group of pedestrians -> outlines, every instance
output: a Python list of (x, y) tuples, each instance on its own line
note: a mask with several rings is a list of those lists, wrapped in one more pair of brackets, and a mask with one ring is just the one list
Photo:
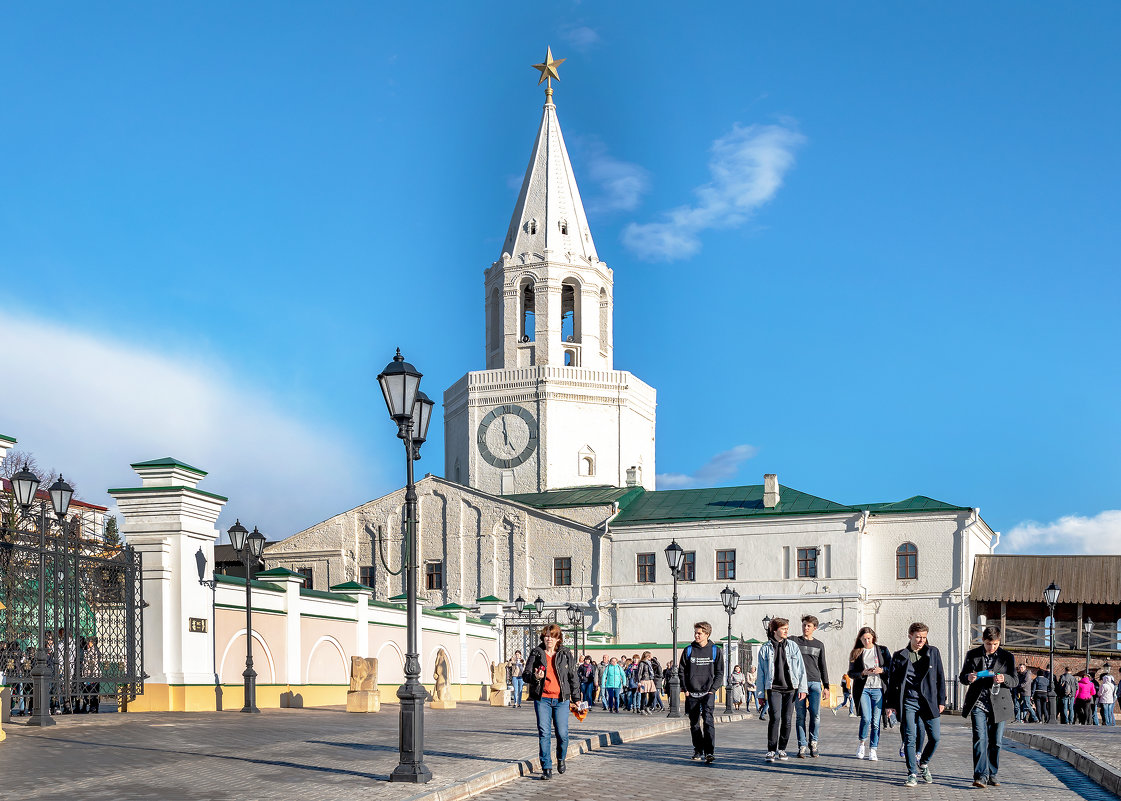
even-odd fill
[[(102, 671), (102, 658), (97, 638), (81, 636), (76, 640), (68, 635), (66, 628), (59, 628), (57, 632), (47, 631), (45, 639), (45, 650), (52, 679), (49, 684), (50, 698), (50, 714), (76, 714), (95, 713), (99, 711), (101, 685), (97, 679)], [(31, 715), (34, 710), (34, 688), (32, 673), (37, 649), (30, 644), (30, 637), (24, 634), (20, 639), (0, 643), (0, 684), (11, 688), (10, 714), (15, 717)]]
[[(1117, 683), (1110, 664), (1106, 663), (1100, 670), (1083, 670), (1076, 674), (1067, 665), (1055, 683), (1057, 721), (1062, 724), (1102, 725), (1115, 726), (1115, 706), (1118, 698)], [(1014, 719), (1029, 723), (1049, 723), (1051, 719), (1050, 700), (1050, 680), (1048, 672), (1041, 668), (1031, 668), (1022, 663), (1016, 668), (1020, 682), (1013, 694)]]

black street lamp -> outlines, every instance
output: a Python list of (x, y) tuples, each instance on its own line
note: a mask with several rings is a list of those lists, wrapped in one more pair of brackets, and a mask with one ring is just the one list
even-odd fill
[(763, 627), (766, 634), (769, 637), (770, 634), (769, 625), (772, 618), (770, 615), (765, 615), (762, 621)]
[(573, 628), (573, 650), (575, 654), (577, 665), (581, 662), (579, 643), (579, 633), (583, 620), (584, 615), (582, 610), (578, 605), (572, 604), (568, 604), (566, 608), (569, 620)]
[(390, 417), (398, 427), (398, 436), (404, 443), (406, 454), (406, 553), (407, 641), (404, 670), (405, 680), (396, 693), (400, 701), (399, 736), (399, 764), (390, 775), (390, 782), (426, 783), (432, 779), (432, 773), (423, 760), (424, 709), (427, 693), (420, 682), (421, 668), (418, 645), (417, 586), (417, 496), (415, 487), (413, 461), (420, 459), (420, 446), (425, 440), (434, 404), (418, 387), (423, 374), (404, 360), (398, 348), (395, 357), (378, 376), (379, 381)]
[[(42, 727), (53, 726), (56, 722), (50, 714), (50, 684), (54, 676), (46, 646), (46, 600), (45, 596), (46, 574), (45, 558), (47, 529), (50, 524), (45, 505), (41, 505), (39, 525), (38, 584), (38, 645), (31, 673), (33, 681), (33, 711), (26, 725)], [(15, 500), (22, 516), (27, 517), (40, 485), (40, 479), (25, 465), (24, 469), (14, 474), (10, 480)], [(60, 526), (64, 526), (73, 490), (60, 476), (49, 489), (52, 509)], [(66, 658), (62, 651), (66, 644), (60, 641), (57, 646), (61, 658)]]
[(246, 666), (243, 672), (244, 688), (244, 703), (241, 712), (248, 713), (260, 713), (255, 701), (256, 678), (257, 674), (253, 667), (252, 644), (252, 582), (255, 568), (261, 557), (266, 539), (256, 528), (250, 533), (237, 519), (227, 532), (233, 549), (246, 568)]
[(1043, 591), (1044, 600), (1049, 609), (1050, 628), (1049, 645), (1049, 656), (1048, 707), (1049, 720), (1056, 720), (1056, 693), (1054, 676), (1055, 622), (1055, 607), (1061, 591), (1060, 587), (1053, 582)]
[(1085, 669), (1086, 675), (1089, 675), (1090, 661), (1090, 638), (1094, 624), (1092, 620), (1087, 619), (1083, 626), (1086, 642), (1086, 656)]
[(733, 691), (732, 678), (731, 651), (732, 633), (732, 617), (738, 605), (740, 596), (738, 592), (727, 585), (721, 593), (721, 600), (728, 617), (728, 635), (726, 649), (726, 660), (727, 664), (725, 693), (726, 697), (725, 714), (733, 714), (732, 689)]
[(669, 695), (669, 710), (667, 714), (667, 718), (680, 718), (681, 714), (679, 706), (680, 698), (680, 679), (678, 675), (678, 663), (676, 653), (678, 622), (678, 592), (677, 585), (680, 573), (685, 557), (684, 550), (674, 540), (664, 549), (673, 580), (672, 610), (671, 617), (672, 641), (672, 663), (669, 667), (668, 687)]

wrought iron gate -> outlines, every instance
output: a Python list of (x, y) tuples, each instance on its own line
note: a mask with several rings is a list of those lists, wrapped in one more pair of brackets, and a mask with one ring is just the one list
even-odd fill
[(0, 611), (0, 666), (13, 690), (13, 711), (30, 713), (33, 703), (32, 671), (38, 647), (44, 645), (50, 670), (51, 709), (65, 711), (96, 711), (99, 697), (113, 694), (122, 705), (143, 692), (142, 610), (143, 606), (140, 554), (130, 546), (110, 545), (82, 531), (77, 520), (57, 521), (37, 510), (22, 518), (11, 512), (4, 513), (0, 530), (0, 602), (6, 607)]
[(527, 615), (507, 615), (503, 617), (503, 644), (502, 661), (509, 661), (513, 659), (514, 652), (520, 650), (524, 659), (529, 651), (539, 643), (538, 633), (544, 625), (557, 622), (557, 610), (550, 610), (542, 613), (536, 613), (531, 617)]

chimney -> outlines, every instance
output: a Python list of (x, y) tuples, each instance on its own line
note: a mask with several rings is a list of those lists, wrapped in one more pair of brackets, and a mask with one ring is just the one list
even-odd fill
[(779, 485), (777, 479), (777, 474), (765, 474), (764, 479), (764, 485), (763, 504), (765, 508), (771, 509), (776, 508), (780, 501), (780, 496)]

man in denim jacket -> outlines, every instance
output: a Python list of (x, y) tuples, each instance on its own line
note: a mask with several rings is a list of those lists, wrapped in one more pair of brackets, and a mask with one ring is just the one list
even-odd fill
[(768, 641), (760, 648), (757, 681), (757, 687), (765, 694), (769, 710), (767, 762), (789, 759), (785, 749), (789, 738), (796, 694), (799, 701), (806, 698), (808, 687), (805, 668), (800, 649), (796, 644), (788, 639), (789, 623), (787, 619), (775, 617), (771, 620), (768, 627)]

